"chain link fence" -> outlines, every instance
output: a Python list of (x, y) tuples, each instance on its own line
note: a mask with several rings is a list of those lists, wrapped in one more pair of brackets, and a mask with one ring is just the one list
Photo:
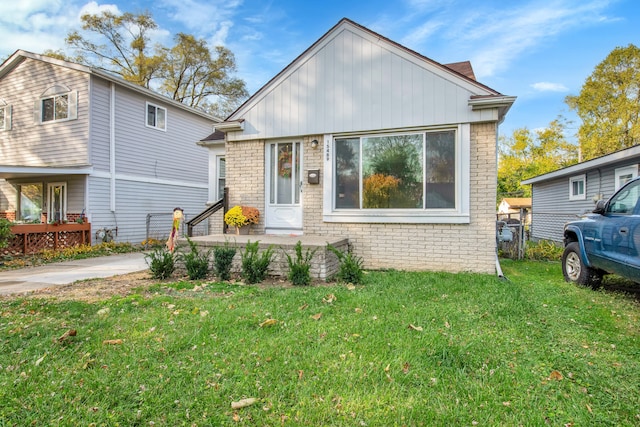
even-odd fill
[(523, 259), (525, 254), (526, 244), (529, 238), (529, 217), (526, 210), (522, 209), (520, 213), (510, 214), (498, 214), (496, 225), (496, 238), (499, 252), (502, 256), (513, 259)]
[[(154, 240), (165, 241), (169, 238), (173, 225), (173, 212), (168, 213), (149, 213), (146, 217), (146, 243)], [(192, 236), (203, 236), (209, 234), (208, 225), (208, 221), (204, 221), (193, 227)], [(180, 228), (180, 235), (185, 237), (187, 228), (186, 223), (191, 218), (185, 213)]]

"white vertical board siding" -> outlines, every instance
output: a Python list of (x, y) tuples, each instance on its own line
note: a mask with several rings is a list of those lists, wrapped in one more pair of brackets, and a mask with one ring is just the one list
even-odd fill
[[(211, 133), (213, 122), (204, 118), (152, 99), (148, 99), (123, 87), (116, 87), (115, 109), (116, 173), (151, 178), (158, 178), (202, 184), (206, 185), (208, 177), (208, 150), (195, 144), (204, 136)], [(146, 126), (146, 102), (165, 108), (167, 112), (166, 132)]]
[[(0, 80), (0, 95), (12, 108), (12, 130), (0, 133), (0, 163), (5, 164), (36, 167), (85, 165), (89, 163), (88, 146), (89, 128), (88, 124), (89, 116), (88, 110), (89, 102), (89, 76), (82, 72), (27, 58), (19, 64)], [(77, 91), (77, 119), (72, 120), (40, 124), (34, 121), (34, 104), (47, 89), (55, 84), (67, 86), (71, 91)]]
[(270, 138), (298, 135), (398, 128), (496, 120), (495, 113), (473, 112), (467, 103), (472, 95), (486, 95), (490, 92), (415, 56), (369, 34), (346, 28), (314, 49), (294, 67), (283, 74), (251, 104), (238, 111), (238, 118), (245, 118), (245, 132), (232, 136), (239, 139)]

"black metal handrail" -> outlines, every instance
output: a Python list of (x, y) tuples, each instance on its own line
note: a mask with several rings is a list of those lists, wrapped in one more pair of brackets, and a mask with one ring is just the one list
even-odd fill
[[(195, 216), (190, 220), (186, 222), (187, 228), (187, 235), (192, 238), (193, 228), (198, 224), (206, 219), (213, 214), (223, 208), (223, 215), (228, 211), (228, 188), (224, 187), (223, 198), (219, 200), (215, 203), (200, 213)], [(227, 225), (223, 222), (223, 233), (226, 233), (227, 229)]]

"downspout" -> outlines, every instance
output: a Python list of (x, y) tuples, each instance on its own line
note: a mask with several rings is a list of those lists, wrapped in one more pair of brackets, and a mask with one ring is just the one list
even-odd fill
[(116, 183), (116, 170), (115, 161), (116, 161), (115, 132), (115, 82), (110, 82), (110, 111), (109, 115), (110, 121), (110, 148), (109, 152), (110, 158), (110, 208), (111, 212), (115, 213), (116, 206), (115, 205), (115, 197), (116, 193), (115, 189)]

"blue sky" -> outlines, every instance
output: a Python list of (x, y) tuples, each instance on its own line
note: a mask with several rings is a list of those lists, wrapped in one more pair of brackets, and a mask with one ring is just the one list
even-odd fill
[(541, 129), (560, 114), (579, 123), (564, 102), (565, 95), (578, 94), (585, 80), (612, 49), (632, 43), (640, 47), (640, 3), (636, 0), (370, 0), (366, 1), (242, 0), (129, 0), (125, 1), (79, 0), (5, 0), (0, 3), (0, 34), (4, 35), (0, 49), (0, 58), (5, 58), (19, 48), (40, 54), (47, 49), (65, 49), (64, 39), (69, 30), (80, 29), (79, 18), (83, 13), (95, 13), (105, 9), (123, 12), (151, 11), (159, 27), (152, 38), (166, 45), (172, 45), (172, 36), (179, 32), (185, 32), (229, 48), (236, 54), (239, 77), (245, 80), (250, 93), (255, 92), (340, 20), (346, 17), (428, 57), (442, 63), (470, 60), (479, 81), (504, 94), (519, 97), (500, 128), (500, 134), (509, 135), (517, 128)]

